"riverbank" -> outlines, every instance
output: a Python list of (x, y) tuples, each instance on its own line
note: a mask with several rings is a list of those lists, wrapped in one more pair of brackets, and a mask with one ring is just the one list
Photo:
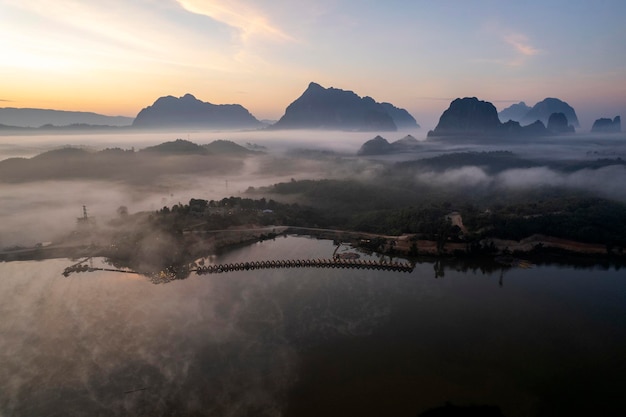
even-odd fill
[[(442, 243), (430, 240), (418, 239), (416, 235), (405, 234), (400, 236), (376, 234), (345, 230), (280, 226), (272, 227), (260, 227), (248, 226), (244, 228), (235, 228), (197, 233), (185, 233), (183, 241), (191, 258), (204, 256), (208, 253), (222, 253), (257, 242), (285, 235), (304, 235), (346, 243), (362, 249), (387, 255), (394, 255), (414, 259), (425, 256), (431, 258), (495, 258), (505, 256), (521, 257), (539, 262), (557, 261), (572, 264), (583, 263), (587, 265), (595, 263), (602, 264), (609, 262), (626, 266), (626, 257), (623, 252), (600, 244), (584, 243), (542, 235), (534, 235), (518, 241), (499, 239), (484, 239), (478, 242), (469, 242), (449, 241)], [(118, 255), (112, 246), (102, 241), (86, 244), (87, 240), (83, 237), (75, 242), (66, 239), (63, 244), (0, 251), (0, 261), (18, 261), (51, 259), (56, 258), (107, 257), (115, 260)]]

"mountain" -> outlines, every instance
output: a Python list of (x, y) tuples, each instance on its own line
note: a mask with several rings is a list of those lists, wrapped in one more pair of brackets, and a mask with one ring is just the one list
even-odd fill
[(123, 181), (138, 184), (158, 184), (162, 176), (175, 175), (221, 175), (241, 172), (244, 166), (243, 159), (255, 153), (228, 141), (218, 141), (202, 146), (186, 140), (178, 139), (146, 148), (136, 152), (134, 148), (127, 150), (116, 148), (97, 151), (82, 148), (66, 147), (45, 152), (31, 158), (11, 158), (0, 161), (0, 184), (4, 183), (61, 179), (89, 179)]
[(416, 138), (411, 135), (408, 135), (392, 143), (392, 145), (395, 149), (400, 150), (404, 150), (413, 148), (417, 146), (419, 146), (420, 143)]
[(573, 126), (568, 124), (568, 120), (564, 113), (559, 112), (557, 113), (552, 113), (549, 118), (547, 128), (550, 131), (557, 134), (564, 133), (574, 133), (575, 130)]
[(193, 95), (187, 94), (179, 98), (171, 96), (161, 97), (151, 105), (141, 110), (133, 122), (133, 127), (144, 128), (166, 128), (173, 127), (223, 129), (245, 129), (262, 127), (264, 125), (239, 104), (230, 104), (216, 105), (196, 99)]
[(532, 107), (520, 121), (523, 124), (530, 124), (537, 120), (542, 121), (546, 125), (550, 117), (554, 113), (563, 113), (566, 117), (569, 125), (576, 127), (579, 127), (579, 123), (574, 109), (568, 103), (556, 98), (547, 98), (540, 102), (539, 102)]
[(392, 118), (394, 122), (398, 129), (402, 130), (409, 129), (416, 129), (421, 127), (416, 121), (414, 117), (406, 110), (401, 108), (396, 107), (390, 103), (384, 102), (380, 104), (383, 106), (383, 107)]
[(81, 158), (90, 154), (87, 150), (81, 148), (67, 147), (57, 149), (44, 152), (33, 157), (32, 160), (47, 160), (60, 159), (64, 158), (66, 159), (77, 158)]
[(0, 108), (0, 125), (8, 125), (4, 127), (23, 127), (38, 128), (45, 125), (59, 127), (63, 126), (78, 125), (114, 126), (116, 127), (129, 126), (133, 123), (133, 119), (129, 117), (117, 116), (108, 116), (90, 112), (70, 111), (54, 110), (50, 109), (18, 108), (7, 107), (5, 108)]
[(545, 136), (551, 134), (551, 133), (541, 121), (536, 121), (530, 125), (522, 126), (517, 121), (509, 120), (501, 125), (497, 132), (503, 136), (508, 137), (516, 136), (519, 137), (523, 136), (524, 137)]
[(378, 135), (374, 138), (365, 142), (361, 147), (357, 153), (357, 155), (383, 155), (387, 154), (405, 152), (413, 150), (419, 145), (419, 141), (411, 135), (408, 135), (394, 142), (390, 143), (384, 138)]
[(226, 140), (216, 140), (202, 147), (212, 154), (224, 154), (237, 155), (254, 154), (258, 151), (254, 151), (230, 141)]
[(434, 131), (429, 132), (427, 136), (479, 135), (496, 133), (501, 125), (496, 108), (492, 103), (479, 100), (475, 97), (467, 98), (458, 98), (452, 101), (448, 109), (444, 111)]
[(207, 154), (208, 150), (201, 146), (189, 141), (181, 139), (177, 139), (174, 141), (170, 141), (162, 143), (158, 145), (152, 146), (141, 150), (141, 152), (149, 152), (165, 154)]
[(602, 118), (595, 120), (591, 130), (591, 132), (595, 132), (616, 133), (621, 132), (621, 120), (620, 116), (616, 116), (612, 121), (610, 118)]
[(550, 134), (543, 123), (538, 120), (526, 126), (521, 126), (519, 122), (510, 120), (505, 123), (500, 122), (496, 108), (492, 103), (479, 100), (474, 97), (469, 98), (458, 98), (452, 101), (448, 109), (444, 111), (435, 129), (428, 132), (428, 137), (447, 136), (493, 136), (516, 137), (544, 136)]
[(378, 135), (374, 138), (364, 143), (361, 147), (357, 153), (357, 155), (376, 155), (387, 154), (392, 151), (392, 147), (390, 143), (384, 138)]
[(504, 109), (498, 113), (499, 120), (504, 123), (510, 120), (520, 122), (524, 117), (532, 108), (528, 106), (523, 101), (516, 104), (514, 104)]
[(334, 88), (325, 88), (312, 81), (302, 95), (287, 107), (285, 113), (278, 122), (271, 126), (271, 129), (319, 129), (361, 131), (394, 131), (401, 127), (416, 127), (417, 123), (409, 113), (388, 103), (384, 104), (379, 103), (370, 97), (361, 97), (353, 92)]

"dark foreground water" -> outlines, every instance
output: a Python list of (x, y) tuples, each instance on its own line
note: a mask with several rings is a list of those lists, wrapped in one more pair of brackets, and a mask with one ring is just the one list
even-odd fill
[[(361, 270), (293, 269), (254, 271), (192, 277), (157, 286), (140, 276), (107, 272), (60, 275), (70, 260), (0, 263), (0, 416), (414, 416), (448, 401), (457, 405), (485, 404), (499, 406), (504, 416), (626, 416), (626, 273), (622, 270), (581, 269), (546, 266), (486, 273), (445, 268), (443, 278), (432, 263), (418, 264), (412, 274)], [(243, 248), (215, 259), (226, 262), (332, 256), (333, 242), (289, 236)]]

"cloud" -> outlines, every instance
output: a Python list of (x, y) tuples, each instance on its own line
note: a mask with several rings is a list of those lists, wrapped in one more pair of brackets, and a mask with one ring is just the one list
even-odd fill
[(537, 168), (519, 169), (511, 169), (500, 173), (497, 177), (498, 182), (503, 186), (515, 188), (531, 188), (548, 185), (551, 186), (562, 186), (567, 184), (566, 176), (556, 172), (546, 167), (535, 167)]
[(525, 64), (528, 58), (538, 55), (543, 51), (531, 45), (527, 36), (519, 33), (511, 33), (503, 36), (504, 42), (513, 47), (513, 49), (515, 56), (511, 59), (505, 60), (504, 63), (509, 66), (516, 67)]
[(492, 179), (485, 172), (482, 168), (474, 166), (467, 166), (459, 168), (447, 170), (443, 173), (429, 172), (418, 174), (417, 179), (424, 182), (441, 186), (474, 187), (491, 185)]
[(226, 24), (238, 30), (243, 41), (246, 41), (255, 36), (259, 36), (273, 40), (282, 42), (289, 41), (295, 41), (295, 39), (276, 26), (261, 12), (245, 1), (233, 1), (227, 2), (216, 0), (203, 1), (197, 0), (177, 0), (181, 7), (192, 13), (206, 16)]
[(528, 39), (525, 35), (519, 34), (510, 34), (504, 37), (505, 42), (514, 47), (517, 52), (525, 56), (531, 56), (538, 55), (541, 51), (530, 44)]
[(622, 165), (613, 165), (593, 170), (588, 168), (569, 173), (560, 172), (546, 167), (538, 167), (518, 169), (509, 169), (494, 175), (488, 175), (483, 168), (475, 166), (469, 166), (438, 172), (431, 171), (417, 174), (416, 178), (417, 182), (425, 182), (432, 185), (447, 187), (457, 187), (469, 189), (475, 191), (482, 188), (494, 190), (503, 189), (525, 189), (541, 187), (562, 187), (577, 190), (587, 191), (599, 196), (620, 201), (626, 201), (626, 193), (621, 181), (615, 179), (623, 178), (626, 174), (626, 167)]
[(172, 13), (172, 6), (162, 2), (112, 0), (106, 3), (91, 1), (77, 2), (70, 0), (59, 0), (53, 3), (43, 0), (20, 2), (16, 0), (6, 0), (5, 4), (0, 5), (0, 23), (7, 34), (0, 41), (0, 45), (8, 67), (21, 68), (48, 74), (53, 71), (62, 74), (84, 74), (88, 71), (104, 72), (123, 71), (135, 76), (152, 72), (161, 77), (165, 74), (178, 73), (183, 69), (219, 71), (232, 74), (241, 70), (231, 36), (192, 24), (186, 19), (181, 19), (179, 15), (187, 13), (176, 4), (177, 13)]
[(509, 57), (505, 58), (490, 58), (484, 59), (480, 58), (472, 60), (475, 62), (480, 62), (489, 63), (513, 67), (519, 67), (526, 63), (529, 58), (541, 54), (543, 51), (535, 47), (531, 44), (527, 36), (519, 33), (508, 33), (500, 35), (504, 43), (508, 44), (512, 49), (512, 53), (508, 52)]
[(520, 31), (513, 29), (508, 25), (505, 25), (499, 22), (490, 21), (483, 24), (483, 30), (484, 34), (490, 41), (493, 40), (499, 45), (493, 45), (499, 56), (493, 57), (479, 58), (472, 60), (475, 62), (492, 64), (510, 67), (518, 67), (523, 65), (530, 59), (545, 52), (533, 44), (528, 36)]

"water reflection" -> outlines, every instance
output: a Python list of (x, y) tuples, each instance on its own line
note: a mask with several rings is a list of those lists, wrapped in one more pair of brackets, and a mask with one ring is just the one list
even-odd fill
[[(456, 260), (422, 261), (411, 274), (364, 270), (307, 268), (245, 271), (195, 277), (154, 286), (142, 276), (104, 271), (61, 276), (68, 260), (0, 263), (0, 415), (209, 415), (220, 416), (415, 415), (449, 401), (456, 405), (487, 404), (499, 406), (505, 416), (582, 414), (617, 415), (626, 409), (623, 402), (626, 337), (626, 284), (620, 271), (542, 266), (526, 269), (481, 264), (469, 265)], [(221, 263), (268, 258), (322, 257), (335, 250), (332, 242), (288, 236), (216, 256), (211, 262)], [(497, 285), (504, 270), (505, 286)], [(434, 270), (445, 273), (436, 280)]]

